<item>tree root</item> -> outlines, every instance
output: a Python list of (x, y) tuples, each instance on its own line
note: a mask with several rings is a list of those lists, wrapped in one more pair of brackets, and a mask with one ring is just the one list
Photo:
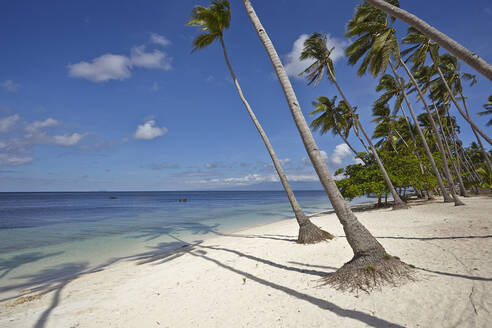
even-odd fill
[(314, 244), (323, 241), (331, 240), (335, 237), (333, 235), (321, 229), (317, 226), (312, 223), (313, 222), (308, 221), (308, 223), (302, 224), (299, 229), (299, 231), (297, 243), (304, 244)]
[(400, 261), (398, 257), (394, 257), (388, 254), (381, 256), (370, 255), (355, 257), (350, 261), (346, 263), (339, 269), (335, 272), (322, 279), (322, 285), (329, 285), (340, 291), (358, 292), (360, 290), (368, 293), (382, 286), (387, 285), (398, 286), (408, 281), (415, 281), (413, 273), (413, 266)]

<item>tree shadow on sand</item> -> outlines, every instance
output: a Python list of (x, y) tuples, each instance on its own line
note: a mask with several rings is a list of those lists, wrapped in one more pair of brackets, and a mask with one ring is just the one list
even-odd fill
[(351, 310), (345, 309), (331, 302), (306, 294), (297, 291), (291, 288), (277, 284), (273, 282), (263, 279), (244, 271), (239, 270), (223, 263), (211, 257), (207, 256), (207, 251), (200, 249), (188, 253), (191, 255), (213, 263), (220, 267), (230, 271), (250, 280), (271, 288), (285, 293), (290, 296), (292, 296), (310, 303), (317, 306), (322, 309), (331, 311), (337, 315), (360, 321), (371, 327), (404, 327), (402, 326), (363, 312), (355, 310)]
[[(215, 246), (204, 246), (200, 240), (195, 243), (184, 245), (178, 249), (173, 251), (165, 250), (159, 253), (158, 249), (159, 245), (153, 248), (158, 252), (150, 254), (146, 258), (145, 254), (136, 258), (138, 264), (162, 264), (173, 260), (187, 254), (204, 259), (241, 276), (266, 286), (283, 292), (289, 295), (308, 302), (317, 306), (322, 309), (330, 311), (340, 316), (351, 318), (362, 322), (369, 326), (376, 327), (404, 327), (399, 325), (360, 311), (344, 309), (333, 303), (295, 290), (258, 277), (247, 272), (237, 269), (207, 255), (207, 250), (220, 251), (225, 251), (250, 260), (266, 264), (280, 269), (285, 270), (322, 277), (329, 275), (329, 272), (325, 272), (288, 266), (231, 249)], [(310, 266), (306, 264), (294, 262), (288, 262), (295, 264)], [(330, 267), (322, 267), (329, 269), (337, 269)], [(178, 237), (170, 236), (178, 240)]]

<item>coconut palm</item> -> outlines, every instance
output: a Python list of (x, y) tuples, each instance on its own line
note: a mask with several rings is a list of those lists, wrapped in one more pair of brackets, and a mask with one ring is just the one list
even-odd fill
[[(325, 282), (340, 288), (358, 289), (363, 288), (367, 290), (381, 283), (397, 277), (408, 277), (410, 270), (408, 266), (396, 258), (387, 255), (384, 248), (368, 230), (359, 221), (341, 195), (333, 177), (322, 158), (319, 150), (302, 113), (300, 106), (287, 74), (271, 41), (249, 0), (243, 0), (246, 11), (272, 63), (273, 67), (281, 85), (295, 123), (303, 141), (307, 153), (339, 219), (342, 225), (348, 242), (354, 253), (354, 257), (336, 272), (325, 278)], [(371, 273), (366, 269), (371, 266)]]
[(372, 109), (372, 114), (374, 118), (371, 122), (377, 123), (373, 133), (373, 138), (380, 139), (375, 145), (377, 148), (381, 147), (386, 150), (390, 150), (392, 149), (396, 152), (398, 152), (395, 145), (399, 139), (398, 133), (395, 129), (396, 120), (391, 114), (391, 110), (387, 104), (375, 104)]
[[(475, 76), (468, 73), (459, 73), (460, 67), (458, 60), (453, 56), (449, 54), (445, 54), (439, 57), (439, 68), (442, 72), (442, 76), (440, 80), (435, 82), (435, 90), (440, 90), (440, 92), (434, 92), (440, 94), (441, 98), (449, 102), (448, 98), (456, 100), (454, 94), (460, 95), (467, 117), (471, 120), (471, 116), (467, 105), (466, 98), (463, 94), (462, 80), (466, 80), (470, 81), (470, 87), (477, 83)], [(472, 125), (472, 130), (488, 167), (492, 173), (492, 164), (483, 144), (478, 134), (479, 133)]]
[[(480, 134), (488, 143), (492, 145), (492, 141), (472, 120), (469, 114), (464, 112), (455, 97), (441, 69), (440, 64), (441, 58), (438, 53), (439, 49), (439, 45), (435, 44), (431, 40), (414, 28), (410, 27), (406, 36), (402, 41), (405, 44), (413, 45), (403, 53), (411, 53), (410, 57), (414, 65), (414, 69), (425, 65), (427, 54), (429, 54), (433, 61), (435, 70), (439, 75), (443, 83), (445, 88), (448, 92), (451, 99), (462, 116), (471, 126), (474, 132)], [(447, 64), (455, 67), (456, 72), (458, 68), (458, 60), (453, 56), (447, 56), (443, 58), (447, 63)], [(469, 79), (473, 76), (467, 73), (464, 77)]]
[(468, 64), (487, 78), (492, 81), (492, 66), (489, 64), (475, 53), (469, 50), (445, 34), (434, 28), (426, 22), (420, 19), (416, 16), (400, 8), (394, 1), (382, 0), (365, 0), (371, 5), (385, 12), (393, 17), (397, 18), (407, 23), (437, 43)]
[(331, 99), (323, 96), (318, 98), (312, 102), (315, 110), (308, 114), (312, 116), (317, 114), (321, 114), (311, 122), (311, 127), (313, 131), (320, 131), (321, 135), (331, 131), (333, 135), (339, 135), (345, 143), (358, 158), (358, 154), (354, 147), (348, 141), (348, 136), (353, 125), (354, 120), (351, 114), (348, 110), (347, 106), (343, 106), (341, 101), (337, 107), (336, 104), (336, 95)]
[(231, 18), (230, 9), (230, 3), (226, 0), (216, 0), (211, 3), (210, 7), (195, 6), (191, 14), (191, 18), (186, 25), (199, 27), (201, 32), (193, 41), (194, 48), (192, 52), (202, 49), (211, 44), (216, 40), (220, 41), (226, 63), (240, 98), (260, 135), (268, 151), (288, 198), (300, 228), (299, 227), (298, 243), (315, 243), (323, 240), (332, 239), (332, 235), (322, 230), (311, 222), (301, 209), (288, 182), (287, 178), (268, 138), (247, 101), (244, 96), (235, 74), (230, 63), (224, 42), (223, 33), (225, 29), (229, 28)]
[[(343, 99), (349, 110), (352, 115), (355, 115), (353, 108), (343, 92), (335, 76), (333, 63), (330, 57), (332, 50), (328, 50), (326, 43), (327, 43), (327, 36), (319, 33), (315, 33), (305, 40), (303, 51), (300, 56), (300, 60), (313, 59), (316, 61), (305, 69), (301, 74), (307, 74), (308, 84), (314, 83), (318, 85), (321, 81), (325, 72), (329, 81), (335, 84), (339, 94)], [(359, 120), (357, 126), (363, 134), (370, 147), (372, 153), (388, 187), (394, 199), (394, 204), (393, 209), (397, 209), (408, 208), (397, 193), (385, 168), (369, 136), (360, 122)]]
[[(418, 120), (411, 104), (408, 98), (403, 85), (390, 58), (391, 54), (397, 62), (401, 60), (398, 43), (395, 34), (396, 31), (390, 26), (394, 20), (381, 11), (367, 4), (362, 4), (358, 6), (352, 19), (348, 22), (346, 34), (349, 37), (358, 37), (354, 42), (347, 47), (345, 52), (349, 59), (349, 64), (354, 65), (364, 56), (365, 56), (358, 70), (359, 75), (364, 75), (369, 67), (373, 77), (383, 72), (389, 64), (406, 102), (432, 167), (433, 172), (436, 177), (445, 202), (456, 201), (456, 197), (451, 198), (447, 192), (442, 179), (424, 135), (418, 124)], [(398, 1), (392, 1), (397, 5)]]
[[(481, 116), (486, 115), (492, 115), (492, 95), (489, 95), (488, 99), (488, 103), (483, 105), (483, 106), (485, 109), (485, 111), (481, 112), (480, 112), (477, 114)], [(487, 122), (487, 126), (492, 126), (492, 118)]]

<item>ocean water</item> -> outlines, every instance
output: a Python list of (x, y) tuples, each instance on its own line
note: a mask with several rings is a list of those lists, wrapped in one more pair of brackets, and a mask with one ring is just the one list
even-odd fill
[[(17, 291), (35, 286), (45, 282), (83, 273), (119, 260), (140, 258), (214, 236), (221, 233), (258, 224), (272, 222), (294, 217), (284, 191), (191, 191), (187, 192), (86, 192), (42, 193), (0, 193), (0, 300), (10, 298)], [(309, 214), (331, 209), (331, 205), (324, 191), (297, 191), (296, 196), (304, 211)], [(368, 199), (355, 199), (354, 203), (365, 203)]]

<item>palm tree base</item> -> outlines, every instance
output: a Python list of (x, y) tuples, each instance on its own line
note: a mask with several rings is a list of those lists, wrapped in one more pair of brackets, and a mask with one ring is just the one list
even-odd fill
[(466, 204), (460, 200), (458, 198), (455, 202), (455, 206), (465, 206)]
[(397, 210), (408, 209), (410, 208), (407, 204), (403, 203), (395, 203), (394, 205), (393, 203), (392, 210)]
[(324, 285), (329, 285), (338, 290), (358, 293), (359, 289), (368, 293), (385, 285), (399, 286), (408, 281), (415, 281), (413, 266), (403, 262), (398, 258), (385, 253), (381, 254), (375, 254), (365, 255), (359, 256), (355, 255), (353, 259), (345, 264), (335, 272), (322, 279)]
[(302, 224), (299, 229), (299, 231), (297, 243), (302, 244), (313, 244), (324, 241), (331, 240), (335, 237), (331, 234), (321, 229), (310, 221), (308, 223)]
[(444, 203), (450, 203), (454, 202), (454, 199), (450, 198), (448, 199), (444, 199)]

